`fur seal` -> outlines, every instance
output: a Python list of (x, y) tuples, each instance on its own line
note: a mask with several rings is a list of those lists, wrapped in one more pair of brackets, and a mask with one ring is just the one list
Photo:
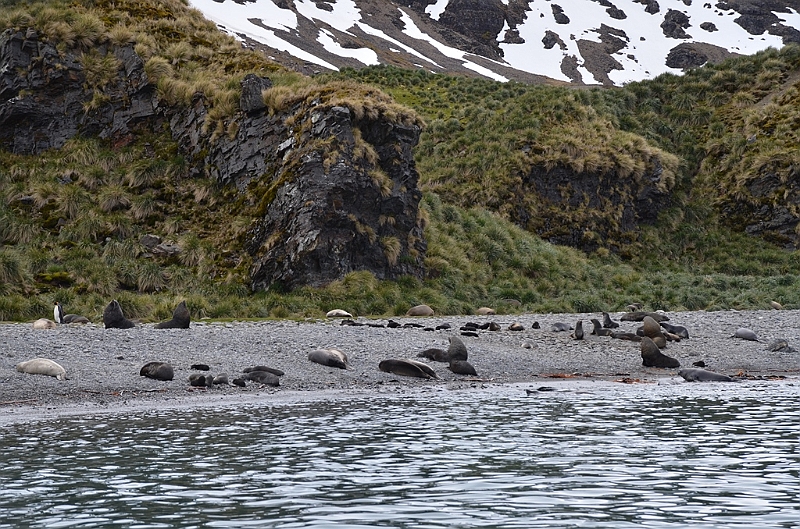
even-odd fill
[(424, 304), (420, 304), (410, 308), (407, 312), (405, 316), (433, 316), (435, 311), (429, 306)]
[(685, 327), (676, 325), (672, 325), (668, 323), (664, 322), (660, 322), (659, 324), (665, 331), (678, 337), (684, 339), (688, 339), (689, 335), (688, 331)]
[(232, 383), (238, 387), (246, 387), (246, 383), (244, 379), (240, 378), (235, 378), (237, 379), (233, 379)]
[(117, 300), (112, 300), (105, 308), (103, 314), (103, 322), (106, 329), (112, 328), (125, 329), (133, 328), (135, 326), (134, 322), (124, 317), (123, 312), (119, 303)]
[(593, 325), (593, 329), (590, 334), (601, 336), (611, 336), (614, 332), (610, 329), (603, 328), (599, 320), (594, 317), (591, 321)]
[(628, 305), (627, 305), (626, 309), (630, 312), (640, 312), (643, 307), (644, 306), (640, 303), (635, 302)]
[(268, 385), (276, 387), (280, 385), (280, 381), (279, 376), (271, 372), (265, 371), (255, 370), (247, 373), (244, 378), (251, 381), (261, 384)]
[(620, 324), (612, 320), (608, 312), (603, 312), (603, 327), (606, 328), (618, 328)]
[(477, 376), (477, 373), (475, 369), (469, 362), (462, 360), (454, 360), (449, 363), (448, 368), (451, 372), (456, 374), (463, 375), (468, 375)]
[(631, 341), (640, 342), (642, 337), (636, 333), (619, 331), (613, 331), (610, 336), (613, 338)]
[(221, 373), (221, 374), (214, 376), (212, 381), (214, 385), (229, 385), (229, 381), (227, 373)]
[(21, 362), (16, 365), (16, 370), (19, 372), (29, 374), (38, 374), (55, 377), (59, 380), (66, 380), (66, 372), (64, 368), (53, 360), (42, 358), (35, 358), (31, 360)]
[(447, 358), (449, 362), (456, 360), (460, 360), (465, 361), (468, 359), (468, 355), (466, 347), (462, 340), (455, 336), (449, 337), (449, 345), (447, 353)]
[(327, 318), (352, 318), (353, 316), (348, 312), (341, 309), (334, 309), (327, 312), (326, 315)]
[(249, 373), (255, 371), (263, 371), (268, 372), (280, 377), (284, 375), (284, 372), (281, 370), (261, 365), (250, 367), (244, 369), (242, 373)]
[(424, 363), (409, 359), (388, 359), (380, 362), (378, 367), (382, 371), (392, 373), (397, 375), (421, 378), (430, 379), (437, 379), (439, 378), (431, 368)]
[(308, 358), (311, 362), (317, 363), (329, 367), (334, 367), (342, 369), (348, 369), (348, 360), (346, 354), (336, 349), (315, 349), (309, 353)]
[(203, 371), (208, 371), (210, 370), (210, 366), (206, 364), (192, 364), (190, 367), (191, 369)]
[(759, 341), (757, 336), (755, 332), (748, 328), (738, 328), (732, 337), (739, 338), (750, 341)]
[(156, 329), (188, 329), (190, 326), (190, 315), (185, 300), (180, 302), (175, 309), (174, 308), (172, 319), (154, 325)]
[(196, 387), (211, 387), (213, 384), (213, 376), (194, 373), (189, 375), (188, 379), (191, 386)]
[(449, 362), (448, 352), (442, 349), (436, 348), (430, 348), (423, 351), (416, 356), (438, 362)]
[(675, 368), (680, 367), (679, 361), (675, 359), (663, 354), (651, 338), (644, 336), (642, 339), (640, 351), (641, 351), (642, 365), (646, 367)]
[(57, 328), (56, 323), (51, 320), (45, 318), (41, 318), (33, 322), (33, 329), (53, 329)]
[(584, 333), (582, 324), (582, 320), (578, 320), (575, 326), (575, 329), (571, 336), (576, 340), (583, 340), (584, 338)]
[(776, 352), (791, 353), (795, 352), (795, 349), (789, 345), (788, 341), (784, 338), (779, 338), (774, 340), (768, 344), (767, 349), (772, 352)]
[[(517, 322), (513, 322), (515, 323), (510, 324), (508, 328), (509, 331), (522, 331), (524, 330), (524, 326)], [(537, 326), (532, 328), (538, 328), (538, 323), (533, 324)]]
[(489, 307), (481, 307), (476, 310), (476, 315), (495, 315), (496, 313), (497, 312), (493, 309)]
[(169, 381), (173, 379), (174, 375), (173, 367), (169, 363), (161, 362), (154, 362), (156, 361), (145, 364), (140, 370), (140, 376), (162, 381)]
[(678, 374), (688, 382), (700, 382), (715, 381), (732, 382), (735, 380), (726, 375), (717, 373), (703, 369), (695, 368), (678, 369)]
[(635, 312), (631, 312), (623, 314), (620, 318), (621, 321), (634, 321), (638, 322), (642, 321), (647, 316), (649, 316), (657, 322), (666, 321), (670, 319), (664, 314), (653, 312), (648, 312), (639, 311)]

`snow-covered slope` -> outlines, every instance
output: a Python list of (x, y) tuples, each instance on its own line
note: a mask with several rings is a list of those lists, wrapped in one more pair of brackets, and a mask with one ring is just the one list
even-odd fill
[(683, 69), (722, 59), (733, 54), (751, 54), (764, 49), (800, 41), (800, 0), (741, 0), (737, 1), (657, 0), (406, 0), (400, 3), (378, 0), (189, 0), (192, 5), (225, 30), (292, 67), (309, 72), (370, 65), (380, 63), (485, 76), (497, 80), (541, 81), (547, 79), (575, 83), (617, 85), (653, 77), (664, 72), (682, 73)]

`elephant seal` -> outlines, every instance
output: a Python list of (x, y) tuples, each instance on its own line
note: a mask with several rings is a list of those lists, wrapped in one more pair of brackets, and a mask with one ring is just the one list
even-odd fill
[[(511, 331), (522, 331), (524, 330), (524, 326), (517, 322), (514, 322), (509, 325), (508, 330)], [(535, 323), (533, 328), (539, 328), (537, 323)]]
[(431, 368), (424, 363), (408, 359), (388, 359), (380, 362), (378, 367), (381, 371), (403, 376), (431, 379), (437, 379), (439, 378)]
[(163, 362), (158, 362), (154, 361), (146, 364), (140, 369), (140, 376), (162, 381), (169, 381), (173, 379), (174, 375), (173, 367), (169, 363)]
[(246, 374), (255, 371), (263, 371), (268, 372), (280, 377), (286, 374), (281, 370), (261, 365), (245, 368), (242, 372)]
[(713, 381), (732, 382), (735, 380), (726, 375), (717, 373), (703, 369), (695, 368), (678, 369), (678, 374), (688, 382), (704, 382)]
[(646, 367), (673, 368), (681, 367), (679, 361), (662, 353), (658, 347), (651, 338), (644, 336), (642, 339), (640, 348), (642, 360), (642, 365)]
[(221, 374), (214, 376), (212, 382), (215, 385), (229, 385), (229, 379), (227, 373), (221, 373)]
[(493, 309), (489, 307), (481, 307), (476, 310), (476, 315), (495, 315), (496, 313), (497, 312)]
[(672, 325), (663, 321), (658, 324), (666, 331), (683, 339), (689, 339), (689, 335), (688, 331), (685, 327), (676, 325)]
[(42, 358), (35, 358), (31, 360), (21, 362), (16, 365), (16, 370), (19, 372), (29, 374), (38, 374), (55, 377), (59, 380), (66, 380), (66, 372), (64, 368), (53, 360)]
[(620, 324), (612, 320), (608, 312), (603, 312), (603, 327), (606, 328), (618, 328)]
[(57, 328), (57, 324), (51, 320), (45, 318), (41, 318), (33, 322), (33, 329), (53, 329)]
[(191, 386), (198, 387), (210, 387), (213, 385), (213, 381), (214, 377), (211, 375), (206, 375), (194, 373), (189, 375), (188, 379)]
[(67, 324), (76, 323), (85, 324), (90, 322), (86, 317), (74, 314), (64, 314), (63, 306), (60, 302), (56, 301), (54, 304), (54, 319), (56, 323), (63, 324)]
[(448, 368), (451, 372), (456, 374), (463, 375), (468, 375), (477, 376), (477, 373), (475, 369), (469, 362), (462, 360), (454, 360), (449, 363)]
[(245, 380), (249, 380), (261, 384), (268, 385), (276, 387), (280, 385), (280, 380), (279, 376), (271, 372), (265, 371), (255, 370), (247, 373), (244, 377)]
[(566, 323), (561, 322), (557, 322), (552, 324), (550, 328), (551, 332), (565, 332), (571, 330), (572, 330), (572, 326)]
[(174, 310), (172, 319), (154, 325), (156, 329), (188, 329), (190, 326), (190, 314), (188, 309), (185, 300), (180, 302)]
[(348, 369), (348, 360), (346, 354), (336, 349), (315, 349), (309, 353), (308, 358), (311, 362), (317, 363), (329, 367), (334, 367), (342, 369)]
[(442, 349), (436, 348), (430, 348), (421, 352), (416, 356), (438, 362), (449, 362), (448, 352)]
[(134, 322), (124, 317), (123, 312), (119, 303), (117, 300), (112, 300), (105, 308), (103, 314), (103, 322), (106, 329), (112, 328), (123, 329), (133, 328), (135, 326)]
[(739, 338), (750, 341), (759, 341), (757, 336), (755, 332), (748, 328), (738, 328), (732, 337)]
[(575, 329), (571, 336), (576, 340), (583, 340), (584, 338), (584, 333), (582, 324), (582, 320), (578, 320), (575, 326)]
[(406, 316), (434, 316), (434, 311), (429, 305), (421, 304), (416, 306), (412, 307), (407, 311)]
[(327, 318), (352, 318), (353, 316), (348, 312), (341, 309), (334, 309), (327, 312), (326, 315)]
[(770, 300), (770, 305), (773, 309), (777, 310), (781, 310), (784, 308), (783, 307), (779, 302), (772, 300), (771, 302)]
[(449, 337), (449, 346), (447, 352), (447, 358), (448, 362), (452, 362), (454, 360), (461, 360), (465, 361), (468, 359), (468, 355), (466, 347), (462, 340), (455, 336)]

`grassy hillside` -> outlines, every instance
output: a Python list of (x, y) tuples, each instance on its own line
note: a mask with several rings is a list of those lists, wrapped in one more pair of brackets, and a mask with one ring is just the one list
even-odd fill
[[(379, 282), (367, 273), (355, 273), (323, 289), (302, 288), (288, 294), (248, 292), (248, 261), (236, 251), (241, 236), (258, 213), (258, 196), (219, 187), (210, 180), (189, 178), (189, 165), (167, 134), (152, 133), (121, 149), (90, 137), (71, 141), (62, 151), (21, 157), (0, 151), (0, 320), (26, 320), (51, 315), (52, 302), (58, 298), (69, 312), (82, 313), (97, 321), (109, 299), (118, 298), (129, 317), (151, 320), (167, 319), (178, 300), (186, 299), (194, 318), (318, 317), (337, 306), (362, 316), (401, 315), (411, 304), (428, 303), (440, 313), (468, 313), (485, 304), (506, 312), (527, 311), (559, 312), (617, 310), (636, 300), (653, 309), (677, 310), (766, 308), (773, 298), (788, 307), (800, 307), (797, 254), (750, 236), (719, 214), (729, 196), (741, 200), (753, 168), (769, 164), (790, 183), (798, 150), (795, 128), (798, 91), (792, 86), (800, 61), (796, 47), (700, 69), (684, 77), (666, 76), (620, 89), (581, 90), (496, 82), (380, 67), (311, 79), (288, 72), (236, 43), (178, 0), (144, 3), (135, 1), (23, 2), (0, 0), (0, 27), (35, 28), (65, 49), (83, 49), (84, 66), (93, 68), (97, 101), (102, 101), (103, 61), (91, 51), (97, 42), (131, 42), (146, 61), (148, 76), (157, 80), (160, 99), (170, 104), (186, 104), (197, 89), (211, 99), (210, 130), (225, 134), (237, 109), (239, 81), (249, 71), (269, 76), (277, 86), (264, 98), (277, 111), (296, 98), (326, 92), (352, 105), (388, 104), (384, 92), (404, 106), (391, 106), (401, 116), (418, 114), (428, 123), (416, 152), (424, 195), (422, 206), (427, 222), (429, 279)], [(612, 169), (635, 178), (641, 171), (643, 158), (654, 153), (663, 158), (677, 200), (655, 227), (645, 227), (621, 257), (601, 249), (591, 255), (549, 244), (509, 222), (519, 178), (531, 164), (565, 164), (575, 168)], [(184, 250), (175, 257), (150, 256), (137, 242), (146, 233), (179, 243)], [(351, 81), (379, 87), (376, 93)]]

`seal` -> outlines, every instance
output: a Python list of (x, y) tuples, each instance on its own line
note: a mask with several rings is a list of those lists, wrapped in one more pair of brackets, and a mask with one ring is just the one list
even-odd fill
[(261, 365), (250, 367), (244, 369), (242, 373), (249, 373), (255, 371), (262, 371), (266, 372), (271, 373), (279, 377), (284, 375), (284, 372), (281, 370)]
[(447, 361), (451, 362), (455, 360), (461, 360), (465, 361), (468, 359), (468, 355), (466, 347), (463, 341), (459, 338), (455, 336), (449, 337), (449, 345), (447, 353)]
[[(508, 330), (511, 331), (522, 331), (524, 330), (524, 326), (518, 322), (514, 322), (509, 325)], [(532, 328), (538, 328), (538, 323), (535, 323), (536, 326)]]
[(229, 385), (229, 379), (227, 373), (221, 373), (221, 374), (214, 376), (212, 381), (214, 385)]
[(154, 326), (157, 329), (170, 329), (174, 328), (187, 329), (190, 327), (190, 314), (188, 309), (185, 300), (180, 302), (174, 310), (173, 313), (172, 319), (159, 323)]
[(329, 367), (334, 367), (342, 369), (348, 369), (348, 360), (346, 354), (336, 349), (315, 349), (309, 353), (308, 358), (311, 362), (317, 363)]
[(449, 363), (448, 369), (455, 374), (477, 376), (477, 373), (475, 369), (469, 362), (462, 360), (454, 360)]
[(57, 328), (57, 324), (51, 320), (45, 318), (41, 318), (33, 322), (33, 329), (53, 329)]
[(439, 378), (431, 368), (424, 363), (409, 359), (388, 359), (380, 362), (378, 367), (381, 371), (403, 376), (431, 379), (437, 379)]
[(476, 310), (476, 315), (495, 315), (496, 313), (497, 312), (493, 309), (489, 307), (481, 307)]
[(561, 322), (556, 322), (551, 325), (551, 329), (549, 329), (553, 332), (565, 332), (571, 330), (572, 328), (569, 324)]
[(442, 349), (436, 348), (430, 348), (421, 352), (416, 356), (438, 362), (442, 362), (446, 363), (450, 361), (449, 359), (448, 352)]
[(584, 333), (582, 324), (582, 320), (578, 320), (575, 326), (575, 329), (571, 336), (576, 340), (583, 340), (584, 338)]
[(636, 312), (631, 312), (623, 314), (620, 318), (621, 321), (630, 321), (641, 322), (647, 316), (653, 318), (656, 322), (667, 321), (670, 319), (664, 314), (655, 312), (650, 312), (638, 311)]
[(29, 374), (37, 374), (55, 377), (59, 380), (66, 380), (66, 372), (64, 368), (53, 360), (42, 358), (35, 358), (31, 360), (21, 362), (16, 365), (16, 370), (19, 372)]
[(433, 316), (435, 311), (429, 306), (424, 304), (420, 304), (410, 308), (407, 312), (405, 316)]
[(103, 322), (106, 329), (112, 328), (123, 329), (133, 328), (135, 326), (134, 322), (126, 318), (125, 317), (118, 301), (113, 299), (105, 308), (103, 314)]
[(610, 336), (613, 338), (631, 341), (640, 342), (642, 337), (636, 334), (636, 333), (620, 331), (614, 331)]
[(590, 334), (601, 336), (611, 336), (615, 332), (610, 329), (603, 328), (599, 320), (594, 317), (591, 321), (593, 325), (593, 329)]
[(612, 320), (608, 312), (603, 312), (603, 327), (606, 328), (618, 328), (620, 324)]
[(257, 383), (276, 387), (280, 385), (280, 381), (279, 376), (271, 372), (258, 370), (254, 370), (247, 373), (244, 377), (245, 380), (249, 380)]
[(738, 328), (732, 337), (739, 338), (750, 341), (759, 341), (757, 336), (755, 332), (748, 328)]
[(189, 375), (188, 379), (189, 379), (190, 386), (199, 387), (211, 387), (213, 384), (213, 376), (194, 373)]
[(688, 382), (706, 382), (711, 381), (734, 382), (734, 379), (728, 376), (703, 369), (695, 368), (678, 369), (678, 374)]
[(142, 376), (156, 380), (165, 381), (169, 381), (173, 379), (174, 375), (174, 370), (170, 363), (153, 361), (146, 364), (140, 369), (140, 376)]
[(672, 325), (668, 323), (664, 322), (659, 322), (660, 326), (669, 333), (679, 337), (683, 339), (688, 339), (689, 335), (688, 331), (685, 327), (677, 325)]
[(341, 309), (334, 309), (327, 312), (326, 315), (327, 318), (352, 318), (353, 316), (348, 312)]
[(642, 365), (646, 367), (673, 368), (681, 367), (679, 361), (662, 353), (658, 347), (651, 338), (644, 336), (642, 338), (640, 352), (641, 350)]

